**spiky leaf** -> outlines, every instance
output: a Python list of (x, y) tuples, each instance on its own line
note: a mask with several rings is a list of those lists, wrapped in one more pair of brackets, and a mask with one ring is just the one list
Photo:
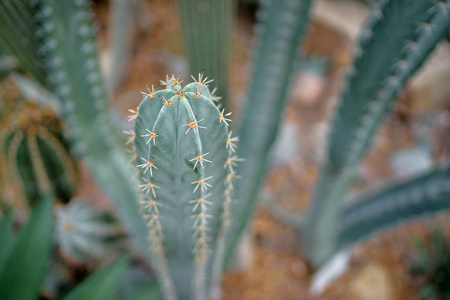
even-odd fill
[(117, 289), (120, 280), (130, 260), (130, 255), (126, 255), (110, 265), (106, 268), (97, 271), (79, 285), (64, 298), (64, 300), (79, 300), (90, 299), (107, 300), (112, 299)]
[(17, 237), (13, 244), (9, 247), (5, 254), (5, 262), (0, 269), (0, 299), (35, 299), (37, 296), (44, 278), (51, 251), (52, 240), (52, 226), (53, 222), (51, 212), (52, 197), (48, 196), (37, 204), (30, 219)]

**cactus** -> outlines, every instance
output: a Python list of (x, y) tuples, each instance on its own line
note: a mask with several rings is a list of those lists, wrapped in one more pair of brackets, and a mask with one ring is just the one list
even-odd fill
[(68, 136), (74, 143), (74, 152), (78, 154), (85, 160), (93, 175), (116, 206), (119, 218), (131, 236), (134, 243), (145, 256), (149, 257), (145, 223), (139, 211), (139, 191), (133, 179), (133, 169), (129, 166), (127, 155), (118, 130), (112, 122), (99, 64), (98, 51), (88, 0), (81, 0), (73, 1), (39, 0), (34, 2), (36, 12), (35, 16), (40, 29), (40, 52), (44, 58), (48, 81), (60, 101), (64, 117), (67, 122)]
[(338, 232), (338, 248), (346, 247), (380, 230), (391, 226), (401, 221), (405, 220), (434, 214), (441, 211), (450, 209), (450, 163), (404, 182), (394, 183), (380, 191), (362, 199), (357, 199), (353, 205), (346, 206), (341, 213), (340, 218)]
[(224, 239), (229, 220), (229, 209), (235, 176), (234, 168), (239, 159), (234, 154), (236, 138), (232, 138), (228, 130), (228, 114), (220, 110), (211, 101), (206, 79), (199, 75), (199, 79), (182, 88), (178, 78), (172, 77), (165, 82), (167, 89), (155, 91), (152, 87), (139, 106), (138, 111), (130, 118), (135, 120), (135, 140), (136, 160), (143, 194), (142, 208), (147, 221), (152, 248), (160, 275), (166, 297), (170, 299), (208, 299), (212, 286), (219, 282), (224, 252)]
[(348, 69), (346, 81), (342, 87), (337, 109), (332, 121), (325, 161), (323, 165), (312, 203), (307, 215), (308, 221), (304, 231), (305, 241), (310, 256), (314, 264), (321, 265), (335, 250), (337, 235), (335, 229), (347, 190), (354, 177), (356, 169), (374, 137), (375, 133), (401, 89), (414, 72), (420, 67), (442, 37), (444, 37), (450, 25), (448, 14), (450, 10), (450, 1), (428, 1), (382, 0), (374, 7), (361, 34), (359, 44), (355, 49), (353, 65)]
[(109, 215), (104, 212), (96, 210), (89, 202), (77, 199), (73, 199), (68, 205), (60, 205), (55, 209), (56, 223), (56, 236), (60, 250), (65, 256), (78, 262), (84, 262), (92, 258), (102, 258), (109, 254), (113, 254), (119, 250), (119, 243), (120, 239), (123, 235), (123, 230), (118, 224), (114, 224), (114, 219)]
[(15, 56), (21, 67), (30, 72), (37, 81), (44, 84), (46, 76), (38, 53), (39, 45), (36, 32), (37, 26), (34, 20), (34, 11), (30, 0), (19, 0), (15, 1), (7, 0), (0, 1), (0, 2), (0, 44), (5, 51)]
[(4, 176), (2, 185), (5, 186), (8, 181), (14, 189), (16, 207), (26, 209), (44, 194), (52, 191), (61, 202), (68, 202), (74, 193), (77, 182), (77, 173), (74, 160), (69, 153), (69, 147), (62, 135), (62, 125), (50, 109), (38, 108), (35, 104), (25, 102), (19, 98), (6, 100), (13, 95), (5, 90), (3, 97), (8, 106), (0, 121), (2, 125), (0, 129), (0, 149), (5, 162), (3, 173), (9, 176)]
[(204, 72), (207, 77), (214, 78), (214, 82), (210, 85), (215, 87), (218, 97), (213, 97), (212, 100), (218, 100), (222, 98), (221, 103), (226, 110), (229, 106), (228, 59), (230, 47), (230, 34), (232, 22), (233, 1), (213, 0), (178, 0), (178, 6), (181, 19), (182, 30), (186, 47), (189, 65), (191, 73), (195, 74)]
[[(30, 300), (38, 298), (46, 275), (52, 249), (51, 245), (53, 221), (51, 208), (52, 198), (47, 195), (38, 201), (28, 221), (17, 234), (12, 233), (13, 219), (11, 213), (0, 219), (0, 239), (2, 243), (0, 250), (0, 298), (5, 299), (17, 299)], [(109, 266), (94, 273), (63, 297), (56, 297), (60, 299), (111, 299), (117, 288), (118, 283), (129, 261), (129, 255), (125, 255)]]
[(236, 194), (237, 202), (233, 214), (235, 221), (230, 232), (230, 240), (227, 254), (228, 260), (238, 242), (238, 238), (249, 223), (251, 216), (256, 204), (256, 198), (260, 186), (264, 178), (267, 166), (267, 158), (277, 134), (287, 96), (288, 85), (294, 68), (294, 61), (297, 55), (298, 45), (304, 35), (312, 0), (287, 0), (279, 1), (273, 0), (265, 2), (259, 14), (260, 19), (256, 31), (258, 37), (254, 48), (251, 81), (249, 87), (239, 135), (242, 139), (240, 147), (239, 156), (247, 160), (238, 167), (238, 173), (242, 175), (242, 180), (237, 183)]

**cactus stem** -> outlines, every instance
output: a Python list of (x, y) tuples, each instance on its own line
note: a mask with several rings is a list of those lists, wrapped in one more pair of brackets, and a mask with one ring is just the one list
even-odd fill
[(141, 178), (147, 183), (139, 186), (143, 192), (147, 195), (151, 191), (154, 197), (156, 198), (155, 188), (159, 188), (160, 187), (156, 185), (145, 178)]
[(200, 185), (201, 190), (207, 190), (208, 187), (212, 187), (213, 186), (205, 181), (208, 180), (212, 178), (214, 176), (208, 176), (210, 177), (200, 179), (196, 181), (190, 183), (193, 184), (197, 184), (193, 192), (195, 193), (197, 190)]
[(227, 123), (232, 121), (232, 120), (228, 118), (225, 118), (231, 115), (233, 113), (231, 112), (230, 112), (226, 114), (224, 114), (225, 110), (224, 108), (220, 114), (219, 119), (221, 123), (222, 121), (228, 126), (230, 125)]
[(147, 129), (145, 129), (148, 133), (149, 134), (144, 134), (140, 136), (143, 137), (150, 137), (150, 139), (145, 143), (146, 145), (151, 141), (153, 140), (153, 143), (155, 147), (155, 143), (156, 137), (160, 136), (158, 135), (154, 132)]
[(146, 162), (144, 163), (136, 166), (139, 168), (144, 169), (143, 175), (144, 174), (148, 171), (150, 172), (150, 176), (153, 176), (152, 169), (153, 168), (158, 169), (151, 161), (141, 157), (142, 160)]
[(200, 128), (207, 129), (207, 127), (201, 126), (197, 124), (204, 120), (205, 119), (202, 119), (197, 121), (194, 117), (194, 120), (192, 121), (190, 121), (186, 124), (180, 125), (183, 126), (187, 126), (188, 128), (186, 132), (185, 131), (185, 136), (191, 129), (195, 132), (193, 133), (197, 133), (196, 129), (197, 127)]
[(375, 9), (374, 11), (374, 15), (377, 20), (381, 20), (380, 19), (384, 18), (384, 17), (383, 13), (381, 9)]
[(422, 22), (419, 26), (418, 31), (421, 33), (431, 33), (432, 31), (432, 27), (430, 23), (428, 22)]
[(134, 121), (138, 116), (138, 112), (132, 109), (128, 109), (128, 111), (133, 115), (128, 116), (128, 121), (131, 122), (129, 121)]
[(437, 4), (438, 8), (444, 12), (444, 14), (447, 14), (449, 6), (443, 1), (439, 1)]
[(148, 91), (148, 93), (142, 92), (141, 93), (144, 98), (146, 97), (153, 98), (155, 93), (155, 90), (153, 84), (151, 90), (145, 83), (145, 85)]
[(195, 163), (193, 169), (194, 170), (199, 162), (202, 168), (204, 168), (203, 161), (207, 162), (212, 163), (212, 161), (202, 158), (210, 153), (208, 152), (202, 155), (199, 155), (194, 158), (189, 160), (190, 161), (195, 161)]

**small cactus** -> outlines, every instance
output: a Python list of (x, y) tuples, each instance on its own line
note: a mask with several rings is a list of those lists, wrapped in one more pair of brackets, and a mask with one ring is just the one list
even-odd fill
[(56, 197), (63, 202), (67, 202), (73, 195), (77, 181), (77, 174), (74, 159), (70, 156), (68, 145), (62, 136), (62, 125), (60, 121), (51, 110), (39, 107), (35, 104), (18, 98), (11, 101), (2, 117), (0, 132), (0, 150), (5, 161), (3, 172), (7, 174), (3, 180), (8, 181), (14, 190), (17, 204), (22, 204), (22, 209), (26, 209), (44, 194), (51, 191), (55, 193)]
[(234, 168), (239, 159), (234, 154), (237, 138), (233, 138), (228, 130), (229, 114), (219, 110), (210, 99), (210, 93), (207, 87), (208, 80), (200, 74), (198, 79), (182, 88), (178, 78), (173, 76), (165, 81), (166, 89), (155, 91), (153, 85), (131, 118), (135, 120), (135, 133), (131, 132), (136, 152), (136, 159), (142, 190), (142, 209), (148, 225), (150, 242), (159, 270), (167, 298), (190, 299), (207, 299), (212, 285), (217, 283), (222, 267), (224, 241), (226, 229), (229, 223), (229, 206), (232, 198), (233, 182), (236, 178)]
[(124, 235), (124, 231), (120, 225), (114, 223), (114, 219), (105, 212), (96, 210), (88, 201), (74, 199), (68, 205), (60, 205), (55, 209), (56, 217), (56, 237), (61, 251), (64, 256), (78, 262), (84, 262), (90, 259), (99, 259), (119, 249), (120, 238)]

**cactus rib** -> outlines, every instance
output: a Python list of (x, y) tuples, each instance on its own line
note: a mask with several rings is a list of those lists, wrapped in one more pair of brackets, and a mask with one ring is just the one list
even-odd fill
[(407, 181), (394, 184), (368, 197), (358, 200), (352, 205), (345, 208), (340, 216), (338, 244), (340, 248), (350, 245), (362, 239), (367, 237), (371, 234), (398, 222), (416, 217), (424, 216), (450, 209), (450, 164), (448, 164)]
[[(221, 119), (221, 113), (211, 100), (206, 79), (201, 76), (194, 82), (182, 87), (179, 78), (172, 77), (165, 80), (166, 89), (156, 91), (152, 88), (140, 104), (137, 111), (132, 113), (135, 120), (135, 139), (136, 163), (140, 174), (142, 195), (142, 209), (147, 222), (153, 253), (158, 257), (156, 260), (162, 282), (166, 285), (164, 289), (167, 298), (190, 299), (207, 299), (217, 274), (223, 260), (223, 238), (228, 222), (227, 208), (231, 200), (232, 176), (233, 166), (228, 164), (230, 159), (228, 124)], [(170, 287), (175, 287), (176, 295), (171, 294)]]

